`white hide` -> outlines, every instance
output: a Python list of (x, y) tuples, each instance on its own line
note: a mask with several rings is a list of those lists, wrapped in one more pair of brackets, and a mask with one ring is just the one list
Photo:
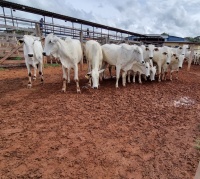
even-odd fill
[(37, 65), (38, 65), (40, 75), (42, 84), (43, 82), (43, 54), (42, 56), (43, 50), (42, 45), (39, 37), (37, 37), (29, 35), (25, 35), (24, 34), (23, 39), (19, 40), (24, 42), (23, 48), (25, 61), (25, 62), (28, 72), (29, 76), (29, 80), (28, 87), (32, 87), (31, 76), (31, 66), (35, 67), (34, 68), (34, 79), (36, 79)]
[(150, 80), (153, 81), (155, 80), (156, 70), (156, 66), (151, 66), (150, 69)]
[(48, 56), (52, 55), (53, 56), (56, 58), (59, 58), (62, 65), (63, 73), (63, 86), (62, 91), (66, 92), (66, 80), (67, 78), (66, 69), (68, 69), (68, 83), (70, 82), (69, 71), (72, 67), (74, 70), (74, 79), (76, 83), (77, 88), (77, 92), (80, 92), (80, 89), (78, 79), (78, 64), (81, 60), (82, 61), (83, 56), (82, 55), (82, 50), (80, 41), (75, 39), (67, 38), (66, 37), (65, 41), (56, 36), (52, 34), (49, 34), (45, 39), (44, 55), (45, 54)]
[(98, 88), (99, 84), (99, 73), (102, 66), (102, 63), (103, 57), (101, 45), (96, 41), (92, 40), (90, 40), (86, 42), (85, 47), (85, 53), (88, 65), (88, 75), (91, 75), (90, 81), (89, 81), (91, 86), (91, 79), (92, 81), (92, 87), (94, 88)]
[(125, 44), (118, 45), (112, 44), (106, 44), (102, 46), (103, 54), (103, 61), (104, 61), (110, 65), (112, 65), (116, 66), (116, 88), (118, 88), (118, 82), (120, 74), (121, 69), (122, 71), (122, 84), (125, 85), (125, 81), (124, 80), (126, 76), (127, 72), (127, 71), (131, 69), (133, 65), (133, 63), (137, 62), (144, 63), (143, 57), (143, 53), (141, 48), (137, 46), (132, 46)]
[(155, 45), (150, 44), (147, 46), (141, 45), (141, 47), (143, 51), (143, 55), (145, 62), (149, 62), (150, 59), (153, 59), (153, 57), (155, 49)]
[(155, 50), (153, 60), (156, 64), (157, 62), (158, 70), (158, 76), (159, 74), (158, 80), (160, 83), (161, 79), (161, 74), (164, 64), (165, 66), (168, 65), (171, 61), (171, 51), (169, 47), (165, 46), (163, 47), (159, 47), (156, 49)]
[(133, 82), (135, 82), (135, 77), (137, 73), (139, 76), (139, 83), (142, 83), (141, 79), (141, 75), (145, 75), (145, 78), (150, 76), (150, 66), (149, 62), (142, 63), (136, 62), (135, 62), (132, 67), (131, 69), (128, 73), (128, 82), (130, 82), (130, 73), (132, 70), (133, 74)]

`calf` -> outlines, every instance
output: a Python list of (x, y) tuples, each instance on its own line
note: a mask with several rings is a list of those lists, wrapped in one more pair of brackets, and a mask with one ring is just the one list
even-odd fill
[(43, 56), (42, 54), (43, 50), (41, 42), (39, 37), (37, 37), (29, 35), (25, 35), (22, 37), (24, 38), (19, 40), (21, 44), (22, 42), (24, 43), (23, 47), (25, 62), (28, 72), (29, 80), (28, 84), (28, 88), (30, 88), (32, 87), (31, 74), (31, 67), (32, 65), (34, 69), (34, 73), (33, 80), (35, 80), (36, 79), (37, 65), (39, 69), (39, 74), (41, 79), (41, 83), (43, 83)]

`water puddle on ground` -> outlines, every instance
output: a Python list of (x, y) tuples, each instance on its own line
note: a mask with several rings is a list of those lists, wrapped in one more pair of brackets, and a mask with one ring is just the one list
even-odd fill
[(173, 103), (174, 107), (183, 107), (183, 106), (187, 107), (191, 106), (195, 104), (195, 101), (189, 97), (181, 97), (180, 99), (176, 100), (175, 99)]

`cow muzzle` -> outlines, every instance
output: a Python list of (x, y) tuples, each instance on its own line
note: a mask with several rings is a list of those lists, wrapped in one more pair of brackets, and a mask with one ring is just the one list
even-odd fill
[(46, 56), (46, 52), (41, 53), (44, 55), (42, 56)]
[(28, 54), (28, 57), (33, 57), (33, 54)]

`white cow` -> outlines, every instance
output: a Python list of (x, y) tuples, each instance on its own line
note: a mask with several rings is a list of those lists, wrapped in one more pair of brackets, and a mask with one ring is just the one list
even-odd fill
[(156, 64), (157, 62), (158, 70), (158, 80), (160, 83), (161, 79), (161, 74), (163, 71), (163, 67), (166, 63), (168, 65), (171, 61), (171, 51), (169, 47), (165, 46), (163, 47), (159, 47), (155, 49), (153, 60)]
[(170, 80), (172, 80), (172, 75), (175, 70), (177, 72), (177, 76), (176, 79), (178, 79), (178, 73), (180, 68), (181, 70), (185, 56), (186, 55), (182, 54), (178, 55), (178, 56), (174, 54), (174, 50), (172, 48), (171, 50), (171, 62), (168, 64), (170, 65), (164, 64), (163, 69), (164, 73), (163, 74), (163, 79), (167, 80), (166, 79), (166, 75), (168, 72), (169, 70), (170, 74)]
[(20, 41), (20, 43), (24, 42), (23, 48), (24, 54), (25, 62), (28, 72), (29, 80), (28, 84), (28, 88), (30, 88), (32, 87), (31, 74), (31, 67), (32, 65), (34, 69), (34, 73), (33, 80), (37, 79), (36, 78), (37, 66), (38, 65), (39, 70), (39, 74), (41, 78), (41, 83), (43, 83), (43, 54), (42, 56), (43, 50), (42, 45), (39, 37), (37, 37), (30, 35), (25, 35), (24, 34), (23, 39), (18, 40)]
[(138, 61), (136, 62), (144, 63), (143, 57), (143, 53), (141, 48), (137, 46), (132, 46), (125, 44), (120, 45), (112, 44), (106, 44), (102, 46), (103, 54), (103, 61), (104, 61), (110, 65), (116, 66), (116, 88), (118, 88), (118, 81), (120, 76), (120, 72), (122, 69), (122, 83), (124, 87), (125, 85), (125, 78), (128, 70), (130, 70), (135, 62)]
[(200, 66), (200, 53), (196, 51), (194, 54), (194, 64), (199, 64)]
[(91, 79), (92, 81), (92, 87), (97, 89), (99, 85), (99, 74), (105, 70), (100, 70), (102, 66), (102, 63), (103, 57), (101, 45), (96, 41), (92, 40), (90, 40), (86, 42), (85, 47), (85, 55), (87, 60), (88, 66), (88, 71), (87, 75), (89, 78), (89, 84), (91, 87)]
[(133, 75), (133, 83), (135, 83), (135, 77), (137, 73), (139, 76), (139, 83), (142, 83), (141, 79), (141, 75), (145, 75), (145, 78), (149, 76), (150, 76), (150, 66), (149, 62), (142, 63), (138, 62), (135, 62), (132, 67), (131, 70), (128, 71), (128, 81), (130, 84), (130, 75), (132, 71)]
[(68, 38), (67, 37), (65, 41), (61, 39), (53, 34), (49, 34), (45, 39), (45, 45), (43, 55), (47, 55), (48, 56), (52, 55), (53, 56), (60, 59), (62, 65), (63, 75), (63, 84), (62, 91), (65, 92), (66, 92), (66, 82), (67, 78), (66, 69), (68, 69), (68, 84), (70, 81), (69, 71), (72, 67), (74, 70), (74, 79), (76, 83), (77, 93), (81, 93), (80, 92), (78, 73), (78, 63), (81, 62), (82, 62), (83, 58), (81, 45), (80, 41), (75, 39)]
[(153, 81), (155, 80), (156, 70), (156, 66), (152, 66), (154, 65), (150, 66), (150, 80)]
[[(155, 47), (155, 45), (150, 44), (147, 46), (141, 45), (142, 51), (143, 49), (143, 54), (145, 62), (150, 62), (148, 61), (153, 59), (153, 58)], [(151, 67), (151, 64), (150, 65)]]

